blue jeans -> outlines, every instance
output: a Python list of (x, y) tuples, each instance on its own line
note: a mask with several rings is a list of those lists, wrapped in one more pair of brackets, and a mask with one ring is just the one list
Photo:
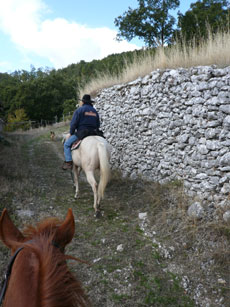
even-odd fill
[(64, 151), (65, 161), (67, 162), (72, 161), (71, 147), (73, 143), (77, 140), (78, 140), (78, 137), (75, 135), (71, 135), (67, 141), (65, 141), (64, 146)]

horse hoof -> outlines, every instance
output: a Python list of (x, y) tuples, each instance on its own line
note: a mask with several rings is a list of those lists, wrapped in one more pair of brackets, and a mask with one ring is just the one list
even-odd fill
[(95, 213), (95, 217), (98, 218), (100, 218), (102, 216), (101, 211), (97, 210)]

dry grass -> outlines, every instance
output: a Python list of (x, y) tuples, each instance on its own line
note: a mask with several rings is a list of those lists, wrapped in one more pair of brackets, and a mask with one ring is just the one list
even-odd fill
[(215, 64), (220, 67), (222, 67), (230, 65), (230, 31), (226, 32), (220, 32), (213, 36), (210, 34), (208, 39), (202, 42), (199, 42), (199, 48), (195, 42), (193, 42), (188, 45), (184, 43), (183, 45), (177, 44), (169, 48), (158, 48), (153, 56), (148, 50), (144, 52), (142, 57), (134, 56), (133, 64), (129, 64), (127, 60), (125, 66), (120, 76), (115, 78), (113, 76), (106, 74), (100, 75), (86, 85), (80, 92), (80, 96), (87, 92), (94, 96), (101, 89), (110, 87), (114, 85), (126, 83), (148, 74), (157, 69), (162, 69), (184, 67), (202, 66)]

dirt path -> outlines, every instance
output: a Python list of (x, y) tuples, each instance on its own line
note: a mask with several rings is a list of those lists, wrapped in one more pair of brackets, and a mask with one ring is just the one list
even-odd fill
[[(82, 264), (70, 263), (71, 268), (81, 281), (89, 296), (93, 306), (97, 307), (130, 306), (195, 306), (195, 301), (200, 306), (227, 306), (228, 301), (224, 293), (212, 288), (207, 290), (208, 278), (204, 277), (200, 281), (199, 296), (196, 284), (204, 272), (194, 273), (194, 279), (190, 275), (194, 269), (189, 267), (192, 261), (192, 250), (185, 248), (181, 250), (187, 239), (184, 235), (178, 236), (178, 226), (183, 216), (179, 213), (175, 221), (175, 204), (176, 197), (169, 197), (168, 192), (156, 185), (148, 184), (140, 180), (132, 181), (123, 178), (113, 171), (112, 179), (108, 186), (102, 203), (103, 215), (100, 219), (94, 219), (93, 202), (93, 195), (90, 187), (82, 174), (80, 182), (80, 198), (75, 201), (72, 179), (69, 171), (62, 171), (63, 150), (60, 138), (50, 142), (48, 133), (36, 136), (24, 135), (19, 138), (14, 146), (0, 151), (0, 156), (4, 157), (4, 182), (0, 209), (7, 207), (20, 227), (24, 223), (33, 223), (49, 216), (65, 217), (68, 208), (73, 208), (76, 224), (76, 232), (75, 237), (68, 248), (67, 253), (90, 262), (92, 266)], [(0, 250), (1, 273), (7, 262), (9, 253), (1, 245)], [(14, 168), (15, 176), (10, 175)], [(174, 210), (172, 217), (172, 206)]]

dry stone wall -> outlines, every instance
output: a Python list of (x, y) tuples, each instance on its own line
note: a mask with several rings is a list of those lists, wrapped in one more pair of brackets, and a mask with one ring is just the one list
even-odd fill
[(115, 86), (102, 90), (96, 98), (96, 107), (100, 113), (102, 121), (102, 128), (105, 132), (106, 137), (113, 147), (112, 156), (112, 166), (121, 170), (123, 174), (134, 178), (140, 175), (149, 180), (163, 182), (177, 179), (183, 180), (185, 191), (191, 196), (196, 196), (204, 200), (226, 203), (230, 192), (230, 67), (220, 69), (214, 66), (204, 66), (187, 69), (182, 68), (175, 70), (157, 70), (146, 76), (129, 83)]

